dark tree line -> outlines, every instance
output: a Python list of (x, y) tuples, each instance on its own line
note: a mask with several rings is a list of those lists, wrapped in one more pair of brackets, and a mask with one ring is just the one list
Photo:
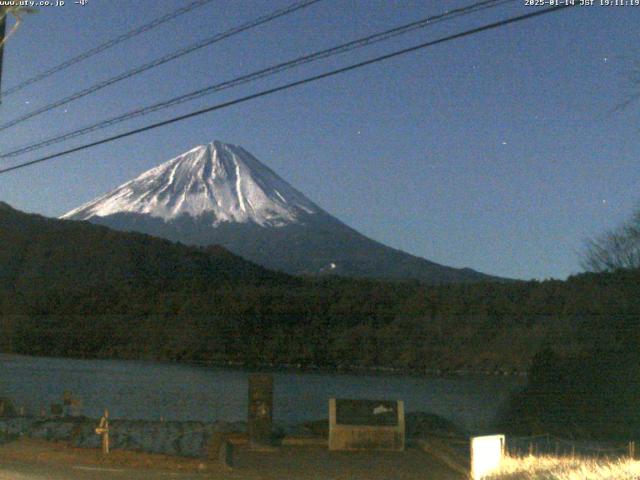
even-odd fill
[(636, 426), (635, 400), (639, 394), (640, 269), (620, 268), (598, 273), (586, 273), (561, 281), (426, 285), (415, 281), (389, 282), (332, 277), (298, 278), (265, 270), (219, 248), (196, 249), (143, 235), (119, 232), (80, 222), (65, 222), (24, 214), (0, 205), (0, 351), (20, 354), (88, 358), (150, 359), (242, 365), (290, 365), (333, 369), (382, 368), (419, 372), (474, 370), (492, 373), (531, 370), (528, 388), (513, 400), (504, 422), (513, 431), (551, 431), (595, 434), (597, 430), (623, 436)]

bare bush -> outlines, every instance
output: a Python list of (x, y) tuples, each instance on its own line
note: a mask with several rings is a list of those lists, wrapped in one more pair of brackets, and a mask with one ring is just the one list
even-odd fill
[(640, 269), (640, 208), (638, 208), (630, 220), (618, 228), (593, 239), (588, 240), (586, 250), (582, 259), (582, 265), (586, 270), (596, 272), (613, 271), (623, 269)]

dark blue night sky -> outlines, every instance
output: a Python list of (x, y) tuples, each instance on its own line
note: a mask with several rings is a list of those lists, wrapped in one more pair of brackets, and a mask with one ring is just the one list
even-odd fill
[[(23, 210), (55, 217), (109, 190), (153, 166), (198, 145), (215, 139), (243, 146), (330, 213), (376, 240), (443, 264), (517, 278), (561, 278), (580, 271), (579, 254), (586, 238), (622, 222), (640, 201), (640, 102), (615, 110), (634, 89), (625, 71), (640, 63), (640, 7), (624, 6), (578, 7), (451, 42), (342, 75), (0, 176), (0, 199)], [(1, 132), (0, 147), (3, 151), (289, 59), (472, 2), (468, 1), (359, 1), (325, 0), (311, 7), (226, 40)], [(0, 120), (4, 122), (137, 65), (291, 3), (283, 0), (218, 0), (6, 98), (0, 107)], [(6, 45), (3, 85), (6, 89), (72, 56), (189, 2), (182, 0), (90, 0), (84, 7), (67, 0), (65, 7), (43, 7), (27, 18)], [(521, 0), (486, 12), (441, 23), (403, 37), (204, 98), (71, 141), (69, 147), (343, 65), (534, 9)], [(60, 144), (2, 164), (9, 165), (61, 150)]]

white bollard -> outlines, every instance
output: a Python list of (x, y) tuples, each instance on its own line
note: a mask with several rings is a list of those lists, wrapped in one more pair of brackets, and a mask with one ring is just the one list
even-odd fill
[(472, 437), (470, 446), (471, 462), (471, 476), (472, 480), (480, 480), (493, 472), (499, 468), (504, 457), (505, 443), (505, 435), (491, 435), (487, 436)]

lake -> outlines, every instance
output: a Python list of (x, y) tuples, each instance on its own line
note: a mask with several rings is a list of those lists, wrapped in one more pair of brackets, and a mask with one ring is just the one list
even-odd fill
[[(17, 406), (25, 406), (28, 412), (37, 413), (40, 407), (62, 402), (63, 390), (69, 390), (82, 399), (84, 415), (98, 418), (106, 407), (113, 418), (143, 419), (188, 420), (210, 421), (217, 420), (233, 421), (246, 419), (249, 370), (140, 361), (96, 360), (32, 357), (0, 354), (0, 396), (10, 397)], [(511, 392), (523, 384), (523, 378), (492, 376), (479, 376), (432, 378), (414, 376), (319, 373), (274, 371), (274, 416), (276, 422), (294, 423), (328, 417), (328, 401), (330, 397), (404, 400), (406, 412), (421, 411), (437, 414), (475, 433), (489, 431), (499, 408)]]

